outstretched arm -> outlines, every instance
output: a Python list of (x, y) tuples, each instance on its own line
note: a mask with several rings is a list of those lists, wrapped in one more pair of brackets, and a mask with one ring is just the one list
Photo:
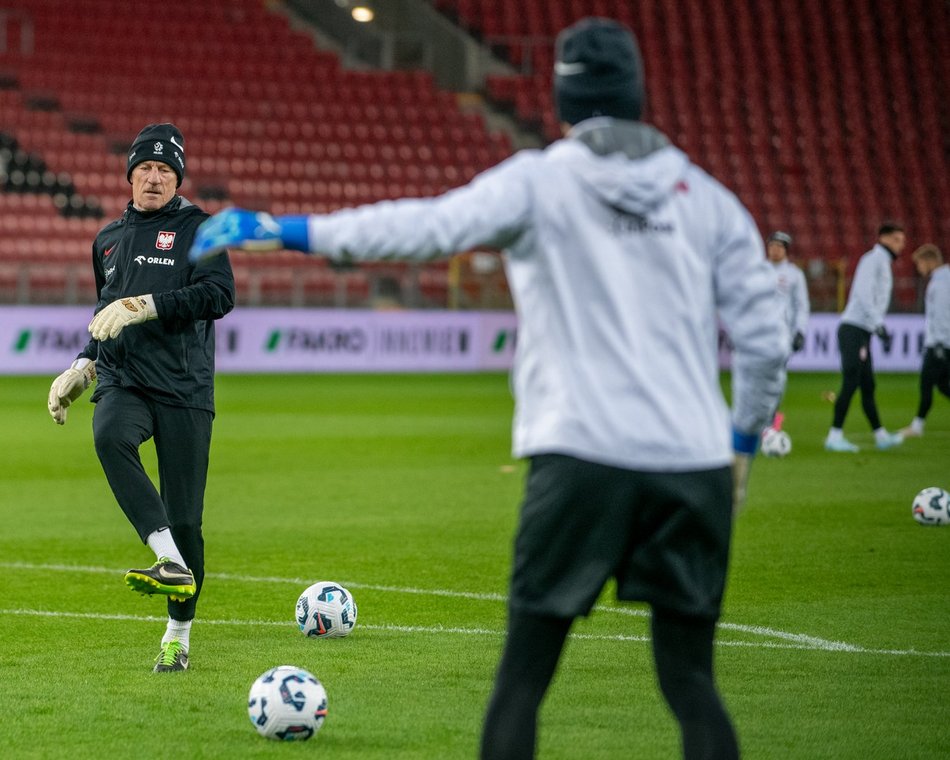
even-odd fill
[(274, 217), (266, 213), (231, 209), (219, 212), (200, 227), (190, 253), (192, 261), (204, 259), (229, 248), (264, 251), (285, 248), (326, 255), (336, 260), (425, 259), (447, 255), (481, 246), (504, 247), (512, 243), (525, 228), (530, 216), (531, 196), (528, 168), (536, 156), (528, 152), (517, 155), (477, 177), (469, 184), (433, 198), (386, 201), (324, 215)]

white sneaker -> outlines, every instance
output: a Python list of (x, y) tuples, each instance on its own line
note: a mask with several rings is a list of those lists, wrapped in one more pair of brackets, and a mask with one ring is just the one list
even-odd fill
[(835, 452), (857, 452), (860, 450), (858, 446), (852, 443), (842, 436), (834, 439), (827, 438), (824, 445), (825, 450)]
[(905, 438), (914, 438), (923, 436), (923, 432), (917, 429), (912, 426), (908, 426), (901, 429), (898, 433)]
[(880, 450), (887, 450), (902, 445), (904, 436), (900, 433), (886, 433), (876, 438), (876, 447)]

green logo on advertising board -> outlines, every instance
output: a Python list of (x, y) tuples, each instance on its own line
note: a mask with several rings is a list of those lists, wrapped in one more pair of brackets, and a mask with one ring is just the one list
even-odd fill
[(22, 328), (16, 336), (11, 347), (12, 352), (20, 354), (30, 351), (34, 353), (55, 353), (81, 350), (88, 340), (88, 333), (79, 329), (62, 329), (54, 327), (38, 327), (36, 328)]
[(33, 332), (24, 328), (19, 334), (14, 344), (13, 349), (14, 353), (22, 353), (27, 349)]
[(492, 351), (497, 354), (505, 351), (506, 347), (510, 345), (513, 347), (516, 340), (516, 331), (507, 329), (499, 329), (492, 344)]

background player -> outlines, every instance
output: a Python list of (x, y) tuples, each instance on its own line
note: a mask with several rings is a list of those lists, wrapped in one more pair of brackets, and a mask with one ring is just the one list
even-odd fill
[[(785, 321), (791, 338), (790, 347), (792, 352), (798, 352), (804, 348), (810, 312), (810, 301), (805, 276), (801, 269), (789, 260), (789, 252), (792, 242), (791, 234), (783, 231), (775, 231), (769, 235), (766, 244), (766, 253), (776, 272), (778, 291), (783, 300)], [(781, 430), (784, 414), (777, 410), (771, 426), (777, 430)]]
[(877, 449), (885, 450), (901, 445), (903, 438), (900, 434), (888, 432), (881, 423), (875, 399), (875, 382), (870, 344), (872, 334), (878, 335), (885, 351), (889, 351), (892, 337), (884, 325), (884, 318), (890, 302), (893, 284), (892, 264), (906, 245), (904, 228), (896, 222), (885, 222), (878, 228), (878, 242), (871, 250), (862, 255), (855, 272), (847, 304), (840, 321), (837, 334), (842, 370), (842, 384), (835, 401), (832, 425), (825, 439), (825, 450), (837, 452), (857, 452), (860, 448), (843, 436), (843, 427), (851, 400), (855, 392), (860, 388), (863, 410), (874, 433)]
[(906, 437), (919, 437), (923, 435), (926, 417), (932, 405), (934, 387), (950, 399), (950, 265), (945, 264), (940, 249), (934, 244), (924, 244), (913, 253), (913, 260), (919, 274), (923, 277), (930, 277), (925, 296), (925, 351), (920, 377), (920, 394), (917, 414), (908, 426), (900, 431)]
[(810, 312), (810, 303), (805, 276), (801, 269), (789, 260), (789, 252), (792, 241), (791, 235), (783, 231), (775, 231), (768, 237), (766, 245), (767, 257), (775, 268), (779, 292), (785, 304), (785, 318), (791, 340), (790, 347), (793, 352), (801, 351), (804, 346)]

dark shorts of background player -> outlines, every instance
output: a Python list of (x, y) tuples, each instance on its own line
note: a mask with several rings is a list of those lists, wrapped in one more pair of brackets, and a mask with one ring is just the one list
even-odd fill
[(728, 563), (732, 522), (732, 476), (730, 468), (671, 473), (633, 471), (584, 461), (566, 455), (548, 454), (532, 457), (515, 545), (510, 604), (513, 610), (561, 618), (588, 615), (608, 578), (616, 577), (618, 599), (648, 602), (651, 606), (688, 617), (715, 620), (719, 619)]

